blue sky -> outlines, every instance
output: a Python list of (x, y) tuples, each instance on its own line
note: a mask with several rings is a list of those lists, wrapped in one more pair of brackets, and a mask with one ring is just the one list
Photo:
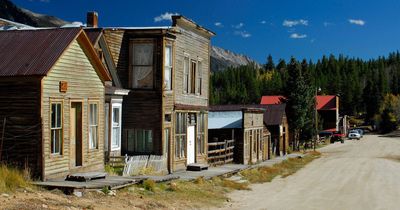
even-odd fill
[(215, 32), (217, 36), (212, 39), (212, 44), (238, 53), (245, 54), (264, 64), (267, 54), (272, 55), (275, 61), (279, 58), (289, 59), (292, 55), (297, 58), (318, 59), (324, 54), (342, 54), (352, 57), (359, 57), (367, 59), (385, 55), (400, 48), (400, 1), (394, 0), (367, 1), (339, 0), (291, 0), (278, 0), (274, 1), (264, 0), (150, 0), (143, 1), (127, 0), (12, 0), (17, 5), (36, 12), (52, 15), (68, 21), (75, 21), (86, 22), (86, 12), (94, 10), (99, 13), (100, 26), (151, 26), (170, 25), (168, 18), (155, 19), (169, 13), (179, 13), (195, 21), (199, 24)]

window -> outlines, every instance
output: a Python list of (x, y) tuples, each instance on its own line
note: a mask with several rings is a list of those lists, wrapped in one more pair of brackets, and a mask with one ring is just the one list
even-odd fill
[(62, 146), (62, 103), (58, 102), (59, 103), (51, 103), (51, 154), (61, 154)]
[(153, 69), (154, 43), (151, 41), (134, 41), (132, 45), (132, 58), (131, 65), (132, 63), (131, 83), (131, 87), (134, 88), (153, 89), (153, 73), (154, 67)]
[(128, 150), (129, 152), (145, 154), (143, 153), (152, 153), (153, 151), (153, 137), (152, 130), (138, 129), (129, 129), (127, 134), (128, 140)]
[(93, 103), (89, 104), (89, 148), (92, 149), (97, 149), (98, 147), (98, 104), (96, 103)]
[(165, 90), (171, 90), (172, 88), (172, 65), (173, 61), (172, 56), (173, 56), (172, 51), (172, 47), (171, 45), (167, 45), (165, 48), (165, 59), (164, 64), (165, 62), (164, 71), (164, 86)]
[(189, 80), (190, 86), (190, 92), (191, 94), (195, 94), (196, 90), (196, 70), (197, 64), (193, 59), (191, 62), (190, 76)]
[(199, 113), (198, 116), (198, 121), (197, 119), (198, 124), (197, 135), (197, 154), (205, 154), (205, 114), (201, 113)]
[(119, 106), (113, 106), (112, 117), (112, 140), (111, 144), (112, 148), (120, 148), (120, 142), (121, 120), (120, 121), (121, 114), (121, 107)]
[(202, 93), (202, 65), (201, 61), (198, 61), (197, 65), (198, 69), (197, 70), (198, 74), (197, 79), (196, 86), (197, 90), (196, 88), (196, 94), (201, 95)]
[(184, 74), (183, 79), (184, 77), (183, 86), (184, 93), (189, 93), (189, 59), (190, 58), (186, 57), (184, 59)]
[(185, 158), (186, 154), (185, 152), (186, 144), (187, 121), (187, 114), (185, 113), (176, 113), (176, 117), (175, 136), (175, 157), (179, 159)]

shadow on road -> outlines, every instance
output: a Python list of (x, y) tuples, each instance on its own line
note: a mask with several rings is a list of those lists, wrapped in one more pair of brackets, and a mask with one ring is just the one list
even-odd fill
[(379, 137), (394, 138), (399, 138), (400, 136), (400, 130), (397, 130), (390, 133), (381, 135)]

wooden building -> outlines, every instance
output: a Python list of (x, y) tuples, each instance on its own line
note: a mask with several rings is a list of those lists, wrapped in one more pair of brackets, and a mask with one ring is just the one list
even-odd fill
[(105, 91), (104, 84), (112, 79), (98, 57), (95, 50), (85, 32), (80, 28), (66, 28), (62, 29), (51, 29), (0, 31), (0, 48), (4, 53), (0, 53), (0, 121), (2, 122), (0, 132), (1, 160), (6, 163), (29, 168), (33, 176), (38, 177), (44, 180), (51, 178), (63, 176), (73, 172), (104, 170), (104, 154), (103, 150), (104, 134), (104, 99)]
[(97, 13), (93, 12), (89, 12), (87, 21), (88, 27), (84, 29), (95, 49), (99, 57), (112, 79), (112, 80), (105, 83), (105, 136), (104, 146), (105, 160), (107, 163), (112, 156), (121, 156), (122, 121), (123, 109), (122, 110), (123, 97), (129, 94), (129, 90), (123, 88), (119, 79), (114, 62), (114, 60), (103, 35), (103, 29), (97, 28)]
[(285, 155), (290, 148), (289, 141), (289, 127), (287, 119), (285, 109), (287, 104), (276, 104), (274, 105), (263, 105), (266, 111), (264, 117), (264, 122), (271, 134), (271, 152), (277, 156)]
[(122, 87), (130, 90), (129, 95), (124, 97), (122, 121), (122, 154), (133, 155), (156, 155), (165, 157), (168, 172), (186, 169), (187, 165), (195, 163), (207, 163), (207, 116), (209, 92), (210, 60), (210, 40), (214, 33), (198, 25), (192, 21), (182, 16), (172, 16), (172, 26), (160, 27), (132, 27), (104, 28), (104, 36), (111, 52)]
[[(247, 164), (252, 164), (269, 159), (270, 157), (269, 151), (270, 149), (270, 134), (264, 122), (264, 115), (265, 109), (252, 107), (252, 105), (220, 105), (216, 106), (210, 106), (209, 114), (208, 137), (209, 145), (218, 145), (218, 142), (234, 141), (233, 158), (230, 157), (230, 150), (228, 153), (224, 154), (219, 153), (222, 148), (209, 148), (209, 159), (211, 164), (218, 164), (230, 162), (231, 159), (236, 163)], [(214, 151), (218, 151), (218, 155), (213, 155)]]

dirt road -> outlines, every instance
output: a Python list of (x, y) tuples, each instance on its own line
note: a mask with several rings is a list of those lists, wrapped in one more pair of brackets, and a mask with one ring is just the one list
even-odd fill
[(288, 210), (292, 209), (301, 210), (321, 209), (328, 210), (357, 210), (400, 209), (400, 137), (394, 137), (388, 138), (375, 135), (368, 135), (359, 141), (346, 141), (345, 144), (337, 143), (328, 146), (319, 150), (323, 154), (321, 158), (314, 161), (293, 175), (283, 179), (279, 178), (274, 179), (271, 183), (252, 185), (252, 191), (235, 191), (228, 196), (233, 200), (225, 205), (225, 209), (256, 209), (279, 210)]

